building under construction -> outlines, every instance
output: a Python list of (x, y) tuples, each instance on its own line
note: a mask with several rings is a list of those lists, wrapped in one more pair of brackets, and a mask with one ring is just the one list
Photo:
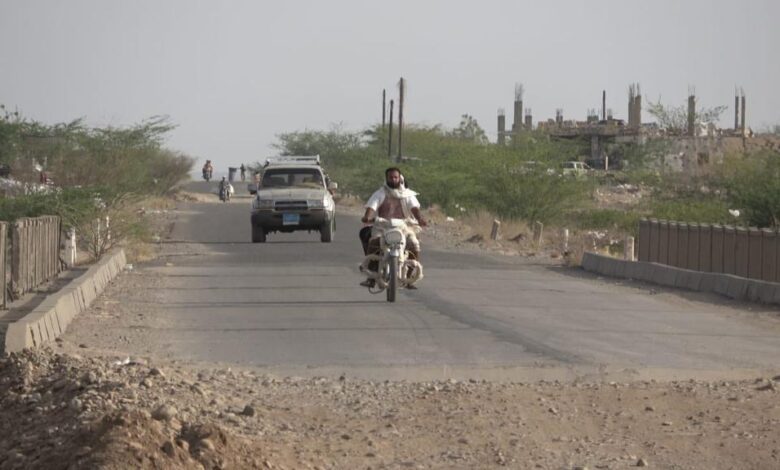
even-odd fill
[[(555, 117), (539, 122), (534, 125), (530, 108), (524, 107), (524, 87), (516, 84), (513, 119), (511, 129), (506, 130), (506, 117), (503, 109), (499, 109), (497, 124), (497, 142), (501, 145), (507, 144), (514, 138), (524, 132), (536, 130), (561, 139), (577, 139), (590, 143), (590, 155), (582, 157), (599, 168), (608, 165), (610, 150), (617, 144), (644, 144), (648, 139), (661, 138), (671, 138), (682, 141), (705, 138), (736, 139), (744, 140), (751, 133), (746, 127), (745, 113), (746, 109), (745, 91), (739, 90), (735, 93), (734, 108), (734, 127), (727, 129), (717, 127), (712, 123), (698, 123), (695, 92), (689, 91), (687, 111), (687, 126), (683, 129), (662, 129), (655, 123), (642, 123), (642, 98), (640, 85), (636, 83), (628, 86), (627, 120), (616, 118), (606, 104), (606, 91), (602, 91), (600, 110), (588, 109), (585, 121), (565, 119), (562, 107), (557, 109)], [(702, 146), (695, 141), (690, 147), (697, 149)], [(619, 163), (619, 157), (614, 159), (612, 163)]]

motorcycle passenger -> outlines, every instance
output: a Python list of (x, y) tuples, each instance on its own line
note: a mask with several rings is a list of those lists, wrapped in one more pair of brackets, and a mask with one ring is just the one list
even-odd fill
[[(370, 197), (365, 206), (365, 213), (361, 221), (366, 224), (371, 224), (376, 216), (388, 219), (413, 219), (422, 227), (427, 226), (427, 222), (422, 216), (420, 209), (420, 204), (416, 197), (416, 193), (406, 187), (400, 169), (392, 167), (385, 171), (386, 180), (384, 185), (380, 188)], [(364, 254), (375, 253), (379, 252), (380, 245), (378, 237), (372, 238), (372, 227), (368, 225), (360, 230), (359, 237), (363, 246)], [(407, 237), (407, 247), (412, 259), (420, 261), (420, 246), (419, 241), (414, 233), (410, 233)], [(374, 279), (369, 278), (359, 284), (365, 287), (372, 287), (376, 284)], [(377, 266), (369, 266), (369, 269), (377, 269)]]

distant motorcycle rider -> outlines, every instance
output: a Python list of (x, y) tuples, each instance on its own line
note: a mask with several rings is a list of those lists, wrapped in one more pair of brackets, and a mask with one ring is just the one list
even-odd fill
[(213, 167), (211, 161), (212, 160), (206, 160), (206, 162), (204, 165), (202, 170), (204, 179), (208, 180), (207, 181), (211, 179), (213, 171)]
[[(388, 219), (406, 219), (416, 220), (421, 227), (427, 227), (427, 222), (423, 217), (420, 210), (420, 204), (416, 197), (417, 193), (407, 188), (404, 183), (404, 178), (399, 168), (391, 167), (385, 171), (385, 184), (370, 197), (365, 206), (365, 213), (361, 221), (366, 224), (371, 224), (376, 216)], [(368, 225), (360, 230), (359, 237), (363, 246), (364, 254), (379, 253), (379, 239), (372, 236), (372, 227)], [(419, 241), (414, 233), (409, 233), (407, 237), (407, 248), (413, 259), (420, 261), (420, 246)], [(368, 279), (360, 284), (366, 287), (373, 287), (375, 279)]]
[(232, 186), (227, 180), (225, 176), (223, 176), (219, 184), (219, 195), (220, 199), (224, 201), (230, 198), (230, 191), (232, 190)]

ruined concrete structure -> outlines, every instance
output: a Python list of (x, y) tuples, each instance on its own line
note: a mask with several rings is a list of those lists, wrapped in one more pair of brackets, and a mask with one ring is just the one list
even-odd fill
[[(498, 143), (504, 145), (513, 137), (525, 131), (535, 130), (544, 132), (554, 137), (564, 139), (580, 139), (590, 142), (590, 155), (583, 158), (596, 165), (605, 165), (612, 150), (616, 145), (639, 145), (655, 139), (671, 139), (679, 141), (673, 144), (674, 154), (667, 159), (677, 169), (684, 169), (695, 164), (701, 165), (719, 159), (725, 151), (719, 149), (733, 148), (735, 144), (731, 140), (737, 139), (745, 147), (744, 138), (751, 134), (746, 128), (745, 114), (746, 104), (745, 94), (741, 89), (735, 94), (734, 117), (734, 129), (721, 129), (710, 123), (697, 123), (696, 96), (693, 88), (689, 89), (686, 128), (678, 134), (661, 129), (654, 123), (642, 123), (642, 97), (639, 82), (628, 86), (628, 109), (627, 120), (614, 118), (611, 108), (607, 109), (606, 90), (602, 91), (600, 112), (592, 108), (587, 110), (586, 121), (564, 120), (563, 108), (558, 108), (554, 119), (540, 120), (534, 129), (530, 108), (525, 108), (525, 120), (522, 115), (524, 87), (520, 84), (516, 85), (512, 130), (507, 132), (503, 110), (499, 110), (498, 127)], [(722, 143), (724, 139), (728, 140), (728, 146)], [(620, 159), (612, 159), (613, 163)]]

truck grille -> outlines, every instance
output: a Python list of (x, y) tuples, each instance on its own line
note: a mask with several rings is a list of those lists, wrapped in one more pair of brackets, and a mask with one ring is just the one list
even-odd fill
[(291, 200), (287, 201), (275, 201), (275, 211), (306, 211), (308, 208), (306, 200)]

